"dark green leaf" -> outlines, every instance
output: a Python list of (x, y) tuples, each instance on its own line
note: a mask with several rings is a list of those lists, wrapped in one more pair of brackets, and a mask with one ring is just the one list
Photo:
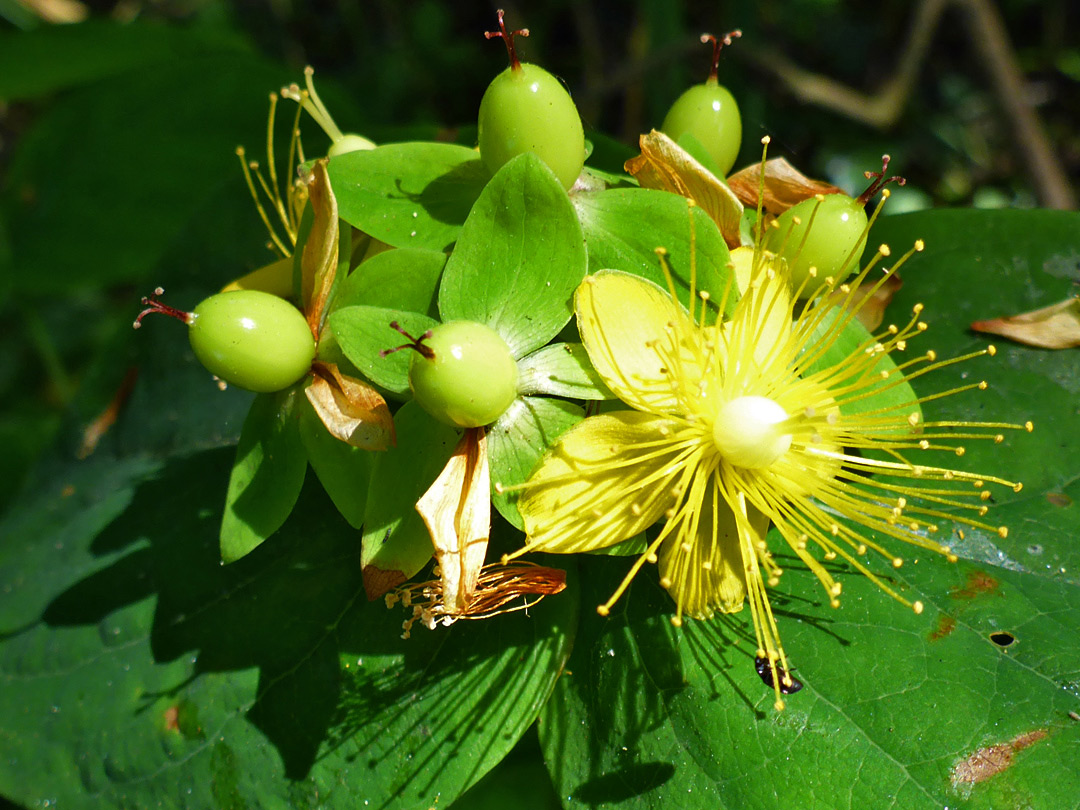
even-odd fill
[[(377, 576), (379, 583), (390, 582), (384, 590), (415, 575), (431, 558), (433, 551), (430, 534), (415, 507), (418, 500), (434, 482), (448, 461), (460, 437), (460, 432), (435, 420), (414, 402), (407, 402), (396, 412), (395, 423), (398, 438), (397, 446), (379, 454), (374, 467), (366, 506), (361, 560), (366, 580)], [(369, 597), (373, 589), (369, 581)]]
[(383, 145), (375, 149), (350, 152), (336, 157), (330, 162), (329, 173), (343, 219), (360, 230), (395, 247), (410, 247), (443, 250), (455, 242), (470, 209), (490, 177), (476, 150), (447, 143), (414, 142)]
[[(577, 194), (572, 198), (584, 232), (588, 251), (590, 273), (602, 269), (615, 269), (640, 275), (668, 289), (656, 251), (660, 246), (667, 250), (671, 269), (679, 286), (680, 299), (686, 306), (691, 272), (691, 241), (695, 243), (696, 273), (696, 289), (708, 291), (714, 302), (723, 301), (730, 258), (728, 248), (715, 224), (700, 208), (689, 208), (685, 198), (665, 192), (646, 189), (613, 189), (602, 192)], [(733, 311), (738, 296), (731, 294), (727, 300), (727, 313)], [(691, 210), (693, 214), (693, 241), (690, 223)]]
[(244, 557), (280, 528), (291, 512), (302, 487), (307, 467), (307, 457), (300, 435), (298, 409), (302, 395), (296, 387), (283, 392), (256, 396), (242, 429), (229, 482), (220, 533), (220, 549), (222, 562), (229, 563)]
[(402, 328), (418, 339), (438, 322), (418, 313), (367, 306), (351, 306), (335, 311), (328, 320), (341, 350), (360, 372), (378, 385), (401, 397), (409, 393), (408, 373), (412, 351), (405, 349), (380, 357), (380, 352), (407, 343), (408, 339), (389, 325), (395, 321)]
[[(883, 799), (907, 810), (1009, 807), (1008, 796), (1025, 795), (1030, 806), (1069, 806), (1080, 787), (1080, 772), (1058, 766), (1055, 780), (1045, 780), (1045, 763), (1071, 761), (1080, 743), (1080, 727), (1066, 716), (1078, 700), (1060, 687), (1077, 672), (1077, 652), (1061, 650), (1060, 639), (1080, 633), (1077, 588), (999, 569), (991, 575), (971, 565), (951, 566), (939, 558), (920, 563), (918, 595), (935, 605), (920, 617), (898, 606), (861, 576), (844, 577), (845, 602), (834, 612), (810, 573), (793, 568), (784, 576), (786, 597), (773, 596), (785, 645), (804, 689), (788, 697), (784, 712), (773, 710), (774, 693), (755, 673), (755, 640), (745, 615), (686, 623), (680, 632), (669, 625), (670, 599), (644, 571), (609, 620), (595, 616), (587, 607), (607, 599), (631, 561), (583, 563), (583, 622), (568, 668), (574, 675), (561, 679), (540, 720), (541, 740), (558, 793), (584, 806), (643, 808), (670, 806), (747, 810), (786, 807), (808, 810), (880, 806)], [(1007, 746), (1031, 733), (1037, 737), (1004, 770), (981, 785), (952, 785), (957, 764), (994, 745)], [(995, 628), (1010, 628), (1031, 645), (1004, 652), (987, 637)], [(970, 582), (994, 583), (991, 591), (971, 592)]]
[(38, 97), (65, 89), (86, 84), (133, 70), (159, 69), (168, 63), (210, 52), (239, 52), (247, 50), (241, 39), (219, 34), (212, 29), (182, 28), (136, 22), (124, 24), (101, 20), (89, 20), (75, 25), (46, 25), (30, 33), (3, 32), (0, 36), (0, 97), (10, 102)]
[(527, 152), (504, 165), (484, 190), (473, 209), (445, 269), (439, 295), (439, 306), (443, 321), (472, 320), (491, 326), (507, 343), (516, 359), (546, 344), (570, 319), (572, 312), (571, 295), (585, 275), (586, 257), (580, 227), (567, 195), (549, 169), (535, 156)]
[[(265, 131), (266, 89), (280, 86), (284, 73), (249, 57), (230, 55), (167, 61), (153, 69), (127, 73), (66, 94), (36, 121), (23, 138), (10, 166), (9, 187), (15, 191), (4, 199), (11, 239), (14, 293), (70, 294), (73, 290), (145, 278), (170, 249), (193, 215), (228, 184), (243, 185), (234, 147), (241, 142), (261, 144)], [(225, 270), (221, 283), (241, 274)], [(237, 207), (253, 220), (253, 208)], [(201, 214), (222, 217), (221, 210)]]
[(298, 405), (300, 434), (308, 460), (323, 487), (341, 514), (354, 529), (361, 529), (363, 522), (369, 481), (376, 454), (352, 446), (330, 434), (306, 399)]
[(334, 309), (357, 305), (363, 305), (416, 312), (437, 317), (436, 296), (439, 280), (447, 259), (446, 254), (439, 251), (405, 248), (383, 251), (365, 261), (353, 270), (338, 292), (334, 302)]
[(609, 391), (593, 368), (581, 343), (556, 343), (544, 347), (518, 361), (519, 378), (518, 387), (519, 393), (526, 396), (540, 394), (590, 400), (611, 399), (615, 396)]
[(315, 485), (308, 488), (276, 539), (230, 567), (219, 564), (214, 520), (230, 465), (230, 451), (218, 450), (170, 460), (102, 456), (54, 467), (55, 484), (41, 488), (0, 525), (0, 582), (4, 582), (0, 611), (0, 725), (5, 754), (0, 760), (0, 794), (24, 806), (116, 808), (149, 807), (201, 810), (229, 807), (354, 809), (365, 802), (389, 810), (448, 806), (507, 753), (539, 712), (568, 656), (578, 606), (573, 588), (524, 612), (430, 631), (417, 626), (410, 641), (399, 640), (404, 611), (364, 600), (354, 534)]
[(581, 420), (585, 413), (579, 406), (562, 400), (533, 397), (518, 397), (510, 407), (488, 430), (488, 447), (492, 488), (492, 501), (500, 513), (514, 526), (521, 529), (523, 524), (516, 505), (517, 493), (497, 493), (494, 488), (497, 483), (507, 486), (519, 484), (526, 480), (543, 454), (563, 432)]

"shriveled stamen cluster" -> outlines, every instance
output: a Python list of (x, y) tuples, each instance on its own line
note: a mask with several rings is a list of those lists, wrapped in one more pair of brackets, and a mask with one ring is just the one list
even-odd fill
[[(435, 579), (431, 581), (406, 585), (386, 594), (385, 601), (388, 609), (400, 602), (404, 607), (412, 609), (412, 614), (403, 624), (402, 639), (410, 638), (412, 625), (419, 621), (431, 630), (439, 625), (448, 626), (460, 619), (483, 619), (510, 612), (527, 609), (533, 606), (546, 596), (556, 594), (565, 589), (565, 571), (524, 562), (513, 565), (498, 564), (485, 566), (481, 571), (474, 596), (464, 610), (454, 610), (445, 604), (438, 565), (433, 572)], [(518, 599), (524, 600), (515, 606), (509, 604)]]

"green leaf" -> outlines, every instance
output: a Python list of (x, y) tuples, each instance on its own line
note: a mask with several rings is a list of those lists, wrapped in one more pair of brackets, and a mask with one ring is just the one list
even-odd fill
[[(1080, 727), (1066, 715), (1079, 701), (1060, 686), (1076, 676), (1077, 650), (1062, 651), (1060, 641), (1080, 632), (1078, 588), (1031, 575), (995, 569), (990, 580), (982, 569), (928, 558), (918, 566), (919, 596), (934, 605), (920, 617), (894, 603), (861, 576), (844, 577), (845, 598), (840, 610), (830, 610), (812, 575), (794, 566), (786, 569), (784, 597), (773, 596), (785, 645), (804, 689), (788, 697), (785, 711), (775, 712), (773, 691), (760, 680), (754, 668), (755, 640), (745, 614), (670, 627), (671, 600), (646, 573), (641, 576), (606, 621), (587, 608), (606, 600), (630, 563), (582, 558), (583, 620), (568, 668), (574, 676), (561, 678), (540, 719), (541, 743), (558, 792), (585, 806), (659, 807), (678, 795), (680, 807), (746, 810), (787, 807), (809, 810), (881, 806), (882, 798), (906, 810), (1010, 807), (1009, 796), (1022, 795), (1031, 807), (1069, 806), (1080, 787), (1080, 769), (1054, 765), (1055, 780), (1045, 779), (1047, 763), (1073, 762), (1080, 745)], [(1006, 745), (1033, 733), (1038, 737), (1001, 772), (981, 784), (952, 786), (956, 764), (994, 745)], [(990, 632), (1004, 625), (1031, 644), (1004, 652), (988, 639)], [(994, 582), (994, 591), (965, 595), (973, 576), (977, 582)], [(776, 773), (760, 768), (762, 762), (781, 763)]]
[[(864, 388), (868, 392), (857, 399), (838, 399), (840, 412), (849, 416), (877, 411), (883, 415), (902, 409), (904, 414), (916, 413), (921, 421), (922, 411), (916, 394), (902, 373), (898, 370), (892, 354), (880, 354), (864, 373), (876, 382)], [(863, 355), (866, 349), (875, 343), (871, 334), (854, 316), (839, 328), (837, 323), (849, 317), (845, 310), (832, 306), (822, 317), (812, 333), (807, 344), (811, 345), (820, 340), (828, 341), (828, 345), (805, 369), (803, 377), (846, 363)], [(832, 336), (837, 328), (839, 333)], [(898, 352), (897, 357), (905, 358)]]
[(360, 529), (363, 523), (368, 487), (376, 454), (347, 444), (329, 433), (305, 397), (304, 402), (298, 403), (300, 436), (309, 462), (323, 487), (341, 514), (353, 528)]
[(518, 389), (520, 394), (526, 396), (540, 394), (590, 400), (614, 399), (614, 395), (607, 388), (592, 366), (581, 343), (555, 343), (544, 347), (518, 361), (519, 378)]
[[(687, 305), (691, 266), (691, 211), (693, 218), (693, 238), (696, 263), (696, 289), (708, 291), (714, 303), (722, 301), (728, 276), (729, 251), (715, 224), (700, 208), (689, 208), (686, 199), (666, 192), (639, 188), (635, 189), (612, 189), (597, 193), (574, 194), (573, 201), (586, 239), (590, 272), (602, 269), (615, 269), (637, 274), (667, 289), (667, 284), (655, 250), (660, 247), (667, 249), (670, 267), (676, 279), (682, 304)], [(726, 312), (732, 313), (738, 296), (729, 293)]]
[(439, 251), (408, 248), (383, 251), (365, 261), (353, 270), (337, 293), (333, 305), (335, 309), (358, 305), (363, 305), (422, 313), (433, 317), (437, 315), (436, 296), (439, 280), (447, 260), (446, 254)]
[(398, 445), (379, 455), (375, 463), (366, 506), (361, 562), (370, 599), (374, 598), (372, 582), (379, 584), (383, 592), (416, 574), (431, 558), (433, 551), (430, 535), (416, 508), (416, 503), (433, 483), (448, 461), (460, 437), (460, 432), (435, 420), (414, 402), (406, 402), (394, 416)]
[(340, 348), (357, 369), (376, 384), (399, 396), (409, 395), (408, 379), (411, 350), (402, 350), (381, 357), (379, 353), (407, 342), (407, 338), (389, 325), (394, 321), (417, 339), (438, 322), (418, 313), (367, 306), (350, 306), (335, 311), (330, 317), (329, 322)]
[(507, 410), (488, 430), (487, 436), (493, 503), (506, 520), (520, 530), (524, 525), (516, 506), (517, 493), (499, 493), (495, 491), (495, 484), (509, 486), (524, 483), (545, 451), (557, 440), (560, 435), (584, 417), (584, 411), (577, 405), (560, 400), (535, 397), (518, 397)]
[(213, 519), (230, 470), (228, 449), (170, 458), (95, 456), (81, 462), (56, 461), (42, 485), (0, 524), (0, 677), (1, 795), (22, 806), (215, 810), (224, 807), (353, 809), (364, 802), (389, 810), (448, 806), (505, 755), (534, 720), (569, 655), (577, 609), (575, 586), (522, 612), (430, 631), (418, 626), (409, 641), (399, 639), (405, 612), (365, 601), (361, 585), (354, 535), (316, 485), (307, 487), (294, 512), (272, 542), (231, 566), (220, 566)]
[(572, 314), (571, 295), (585, 275), (586, 257), (580, 228), (567, 195), (549, 169), (535, 156), (528, 152), (506, 163), (489, 183), (473, 208), (445, 269), (439, 295), (439, 306), (443, 321), (472, 320), (491, 326), (507, 343), (517, 359), (545, 344), (569, 321)]
[(254, 399), (241, 433), (229, 482), (220, 532), (220, 551), (222, 562), (231, 563), (244, 557), (280, 528), (291, 512), (302, 487), (307, 467), (307, 457), (300, 436), (298, 410), (300, 396), (298, 388), (294, 387), (283, 392), (259, 395)]
[(444, 250), (456, 241), (470, 209), (490, 177), (476, 150), (447, 143), (414, 142), (389, 144), (370, 150), (356, 151), (337, 156), (330, 161), (329, 172), (342, 219), (364, 232), (393, 246)]

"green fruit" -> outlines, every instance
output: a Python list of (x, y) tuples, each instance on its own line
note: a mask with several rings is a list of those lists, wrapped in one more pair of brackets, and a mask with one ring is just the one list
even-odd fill
[(689, 88), (674, 103), (665, 117), (661, 128), (663, 132), (676, 141), (685, 134), (690, 134), (700, 142), (715, 162), (721, 174), (726, 175), (735, 163), (740, 148), (742, 132), (741, 118), (736, 101), (730, 92), (712, 77), (704, 83)]
[(315, 355), (315, 341), (303, 314), (288, 301), (271, 294), (255, 290), (241, 290), (216, 294), (202, 301), (188, 317), (190, 344), (200, 362), (213, 374), (226, 382), (248, 390), (263, 393), (284, 389), (301, 379), (309, 370)]
[[(868, 220), (862, 203), (844, 194), (837, 193), (805, 200), (788, 209), (776, 221), (778, 227), (768, 229), (765, 244), (766, 249), (777, 254), (787, 262), (793, 287), (797, 289), (805, 283), (802, 294), (810, 296), (825, 278), (831, 277), (839, 281), (848, 275), (858, 263), (866, 243)], [(810, 267), (816, 268), (815, 276), (818, 282), (810, 280)]]
[(512, 158), (527, 152), (535, 154), (551, 169), (565, 189), (569, 189), (580, 175), (585, 159), (584, 134), (579, 114), (570, 96), (557, 79), (541, 67), (518, 61), (514, 41), (515, 35), (528, 36), (528, 30), (507, 31), (502, 10), (497, 11), (500, 31), (484, 33), (487, 38), (503, 38), (511, 65), (490, 83), (481, 101), (478, 119), (478, 140), (481, 157), (486, 167), (493, 174)]
[(533, 152), (552, 170), (564, 188), (569, 189), (575, 182), (583, 167), (585, 155), (584, 134), (579, 114), (570, 96), (555, 77), (536, 65), (523, 63), (516, 67), (507, 68), (492, 81), (482, 98), (478, 119), (478, 138), (481, 157), (486, 167), (493, 173), (511, 159), (525, 152)]
[(462, 428), (480, 427), (495, 422), (516, 398), (518, 374), (517, 365), (505, 341), (491, 328), (483, 324), (467, 321), (454, 321), (436, 326), (423, 338), (410, 362), (409, 375), (410, 387), (418, 404), (439, 421)]

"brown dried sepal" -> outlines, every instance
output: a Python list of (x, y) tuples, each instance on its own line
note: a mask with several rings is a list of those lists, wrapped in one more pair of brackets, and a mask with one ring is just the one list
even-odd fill
[(854, 295), (849, 295), (838, 289), (828, 295), (827, 300), (834, 304), (856, 312), (856, 318), (870, 333), (875, 331), (882, 325), (885, 310), (897, 291), (901, 289), (903, 283), (898, 274), (892, 273), (879, 286), (864, 284), (857, 289)]
[(443, 470), (416, 506), (430, 533), (440, 574), (442, 610), (446, 615), (457, 615), (467, 610), (472, 601), (487, 550), (490, 528), (490, 476), (484, 428), (470, 428), (465, 432)]
[(448, 626), (458, 619), (483, 619), (531, 607), (547, 596), (556, 594), (565, 589), (565, 571), (525, 562), (505, 565), (498, 563), (484, 567), (480, 572), (472, 598), (461, 610), (448, 611), (443, 595), (441, 579), (407, 586), (385, 595), (388, 608), (400, 602), (413, 613), (403, 624), (403, 637), (408, 639), (413, 624), (418, 620), (432, 630), (438, 625)]
[(764, 188), (762, 188), (762, 167), (760, 163), (752, 164), (728, 177), (727, 182), (732, 192), (745, 206), (756, 208), (760, 197), (763, 209), (770, 214), (777, 215), (799, 203), (818, 194), (843, 193), (841, 189), (826, 182), (812, 179), (802, 174), (784, 158), (776, 158), (765, 161)]
[(324, 158), (314, 164), (307, 180), (309, 200), (313, 214), (312, 226), (303, 248), (301, 259), (301, 289), (304, 312), (313, 334), (318, 337), (322, 330), (326, 307), (336, 276), (338, 266), (341, 233), (337, 202), (331, 187), (327, 172), (328, 160)]
[(732, 190), (668, 136), (656, 129), (639, 137), (640, 155), (627, 161), (624, 165), (625, 170), (637, 179), (641, 187), (667, 191), (691, 199), (714, 220), (729, 248), (741, 245), (740, 224), (743, 206)]
[(971, 323), (971, 330), (999, 335), (1026, 345), (1050, 349), (1062, 349), (1080, 346), (1080, 297), (1072, 297), (1056, 304), (1021, 314)]
[(394, 424), (388, 407), (383, 397), (366, 382), (341, 373), (335, 364), (317, 361), (312, 365), (313, 379), (304, 391), (323, 424), (333, 436), (353, 446), (367, 450), (385, 450), (396, 443)]

